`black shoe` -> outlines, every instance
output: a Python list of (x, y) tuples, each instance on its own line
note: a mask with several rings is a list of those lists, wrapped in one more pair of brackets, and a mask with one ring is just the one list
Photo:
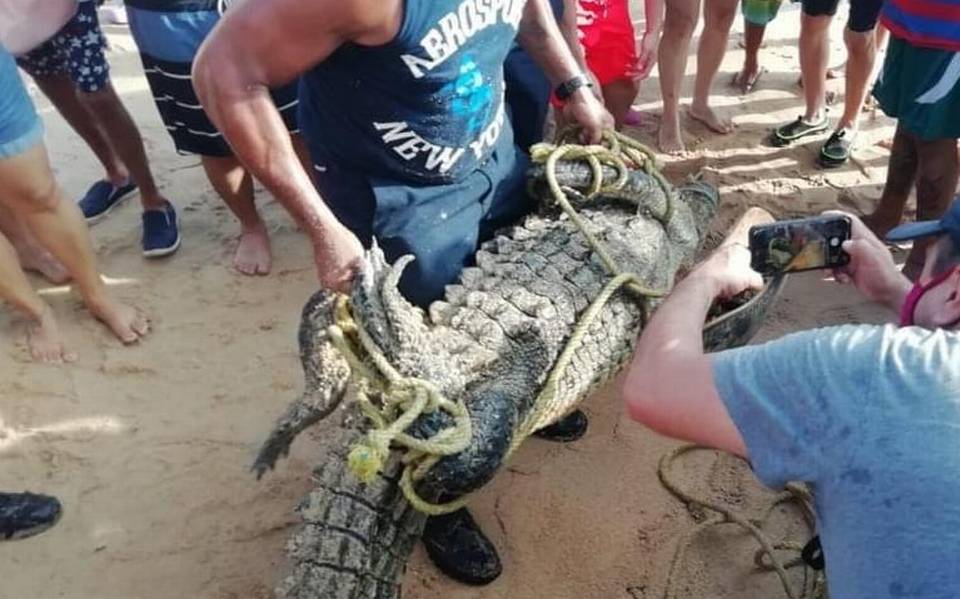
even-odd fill
[(588, 420), (585, 414), (582, 410), (576, 410), (561, 420), (553, 424), (536, 431), (534, 435), (542, 439), (559, 442), (571, 442), (579, 439), (585, 434), (588, 427)]
[(466, 509), (463, 508), (449, 514), (428, 518), (422, 537), (427, 553), (438, 569), (451, 578), (460, 582), (472, 585), (486, 585), (495, 580), (503, 570), (495, 547), (484, 534)]
[(54, 497), (29, 493), (0, 493), (0, 540), (14, 540), (24, 538), (38, 534), (53, 526), (59, 519), (62, 511), (60, 502)]

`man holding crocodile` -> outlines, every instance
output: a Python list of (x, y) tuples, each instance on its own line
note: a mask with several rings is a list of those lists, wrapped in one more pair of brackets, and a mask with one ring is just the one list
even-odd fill
[[(348, 290), (366, 246), (375, 238), (390, 262), (407, 253), (417, 257), (400, 282), (402, 293), (421, 307), (438, 298), (472, 257), (479, 242), (532, 209), (522, 190), (527, 159), (517, 150), (503, 104), (503, 62), (515, 37), (542, 67), (562, 100), (566, 117), (583, 126), (586, 142), (596, 141), (613, 120), (594, 95), (558, 29), (547, 0), (316, 0), (272, 0), (240, 4), (228, 11), (197, 57), (193, 80), (205, 109), (241, 161), (304, 226), (312, 241), (320, 281), (327, 289)], [(463, 509), (429, 524), (424, 535), (430, 555), (448, 575), (478, 585), (492, 581), (501, 571), (495, 551)], [(301, 76), (300, 123), (311, 152), (316, 186), (299, 162), (267, 89)], [(555, 425), (556, 437), (571, 438), (581, 434), (586, 422), (580, 412)]]

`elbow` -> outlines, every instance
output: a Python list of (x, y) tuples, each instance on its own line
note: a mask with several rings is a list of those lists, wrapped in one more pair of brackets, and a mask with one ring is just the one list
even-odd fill
[(212, 73), (216, 72), (216, 68), (211, 65), (216, 62), (217, 49), (209, 36), (202, 45), (194, 61), (191, 74), (192, 81), (196, 94), (202, 105), (207, 106), (210, 102), (213, 83), (213, 77)]
[(635, 361), (625, 377), (622, 395), (627, 413), (632, 420), (661, 435), (671, 436), (675, 434), (672, 419), (670, 390), (664, 387), (663, 367), (650, 361), (639, 363)]
[(622, 394), (626, 410), (632, 420), (650, 427), (657, 421), (657, 413), (656, 406), (660, 403), (657, 399), (658, 394), (655, 382), (651, 377), (646, 375), (650, 370), (645, 364), (641, 367), (637, 364), (633, 364), (625, 378)]

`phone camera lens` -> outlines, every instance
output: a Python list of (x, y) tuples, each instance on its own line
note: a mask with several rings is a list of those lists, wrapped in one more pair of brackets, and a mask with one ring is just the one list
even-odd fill
[(835, 248), (839, 246), (840, 244), (840, 239), (837, 237), (831, 237), (829, 241), (830, 246)]

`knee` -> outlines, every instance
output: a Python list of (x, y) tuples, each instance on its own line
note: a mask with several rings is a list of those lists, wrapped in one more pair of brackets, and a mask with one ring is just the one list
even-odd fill
[(729, 32), (731, 28), (736, 15), (737, 4), (722, 3), (722, 5), (715, 8), (705, 26), (721, 33), (725, 34)]
[(685, 8), (678, 8), (671, 10), (668, 5), (664, 22), (664, 38), (668, 35), (682, 39), (687, 39), (691, 38), (698, 21), (698, 12), (688, 10)]
[(875, 45), (874, 37), (875, 35), (874, 30), (863, 32), (852, 31), (848, 26), (844, 31), (844, 42), (849, 54), (856, 56), (868, 56), (874, 51)]
[(48, 180), (37, 184), (23, 190), (16, 198), (11, 198), (15, 201), (21, 212), (29, 214), (42, 213), (50, 213), (56, 211), (60, 200), (60, 194), (59, 189), (55, 181), (51, 178)]

